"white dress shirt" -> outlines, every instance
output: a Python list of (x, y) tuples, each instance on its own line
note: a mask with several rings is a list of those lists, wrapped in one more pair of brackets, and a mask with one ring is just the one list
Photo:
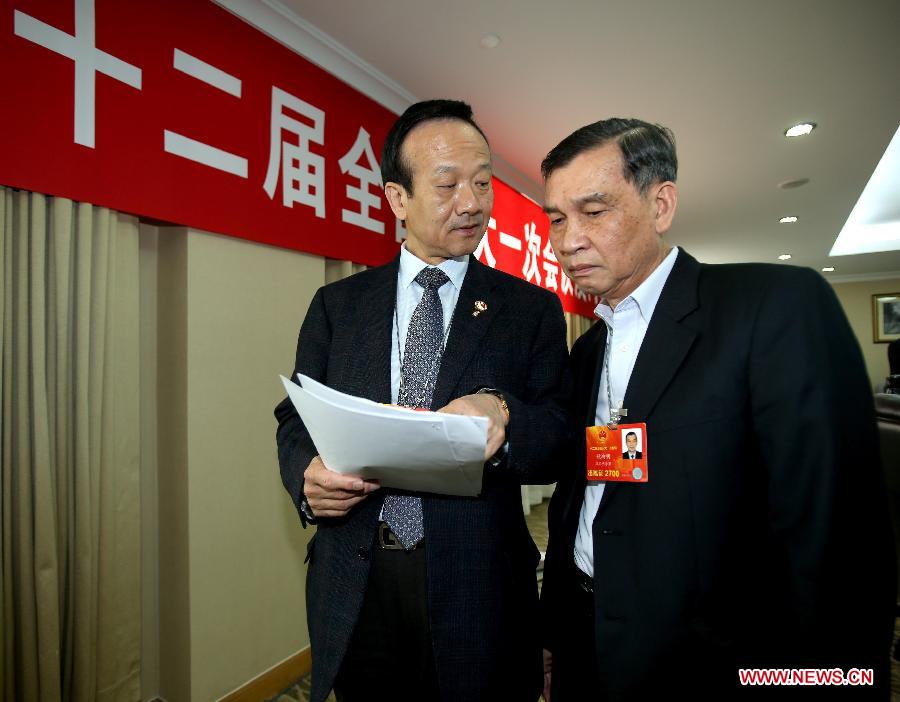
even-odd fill
[[(603, 301), (595, 308), (595, 314), (603, 320), (607, 326), (608, 374), (601, 372), (595, 419), (596, 426), (609, 422), (609, 405), (607, 391), (607, 378), (610, 383), (610, 394), (614, 406), (621, 407), (639, 351), (657, 303), (677, 257), (678, 248), (674, 246), (667, 256), (651, 274), (631, 295), (618, 303), (614, 310)], [(592, 482), (587, 484), (579, 520), (574, 551), (574, 560), (580, 570), (592, 577), (594, 573), (592, 527), (605, 487), (605, 482)], [(621, 422), (628, 423), (627, 415)], [(578, 470), (586, 470), (585, 466), (580, 466)]]

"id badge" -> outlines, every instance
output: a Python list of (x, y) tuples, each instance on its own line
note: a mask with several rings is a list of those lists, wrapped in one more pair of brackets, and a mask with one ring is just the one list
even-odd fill
[(604, 481), (642, 483), (648, 482), (648, 444), (646, 422), (632, 424), (618, 424), (614, 430), (607, 425), (591, 426), (586, 428), (586, 458), (587, 480), (591, 482)]

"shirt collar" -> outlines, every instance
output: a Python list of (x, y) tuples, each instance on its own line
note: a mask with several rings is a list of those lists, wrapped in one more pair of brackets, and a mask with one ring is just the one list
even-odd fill
[[(401, 290), (407, 289), (412, 283), (421, 270), (430, 265), (411, 253), (404, 242), (401, 248), (398, 278), (398, 285)], [(465, 255), (448, 259), (437, 265), (448, 277), (456, 289), (460, 291), (469, 263), (469, 255)]]
[[(636, 303), (645, 323), (649, 323), (659, 299), (664, 286), (671, 272), (678, 254), (679, 248), (674, 246), (667, 256), (641, 284), (626, 298), (619, 305), (631, 300)], [(594, 310), (595, 314), (604, 320), (609, 326), (612, 322), (614, 310), (607, 304), (601, 301)]]

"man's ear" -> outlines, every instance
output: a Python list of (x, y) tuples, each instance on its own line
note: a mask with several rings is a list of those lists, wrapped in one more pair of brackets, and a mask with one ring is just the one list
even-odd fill
[(661, 235), (668, 231), (671, 226), (677, 207), (678, 194), (676, 184), (671, 181), (665, 181), (654, 186), (655, 193), (654, 197), (656, 208), (656, 215), (655, 220), (656, 232)]
[(387, 182), (384, 187), (385, 196), (396, 218), (405, 221), (407, 214), (408, 193), (402, 185), (394, 182)]

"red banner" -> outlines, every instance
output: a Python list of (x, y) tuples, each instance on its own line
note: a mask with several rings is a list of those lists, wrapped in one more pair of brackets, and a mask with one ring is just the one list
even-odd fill
[[(372, 266), (394, 257), (405, 233), (383, 199), (377, 155), (396, 115), (215, 4), (199, 0), (3, 0), (0, 27), (3, 109), (0, 118), (0, 181), (5, 185), (85, 201), (142, 216)], [(547, 218), (536, 204), (495, 179), (496, 202), (491, 226), (477, 253), (482, 261), (558, 293), (566, 310), (589, 316), (597, 301), (577, 291), (560, 271), (546, 238)]]

